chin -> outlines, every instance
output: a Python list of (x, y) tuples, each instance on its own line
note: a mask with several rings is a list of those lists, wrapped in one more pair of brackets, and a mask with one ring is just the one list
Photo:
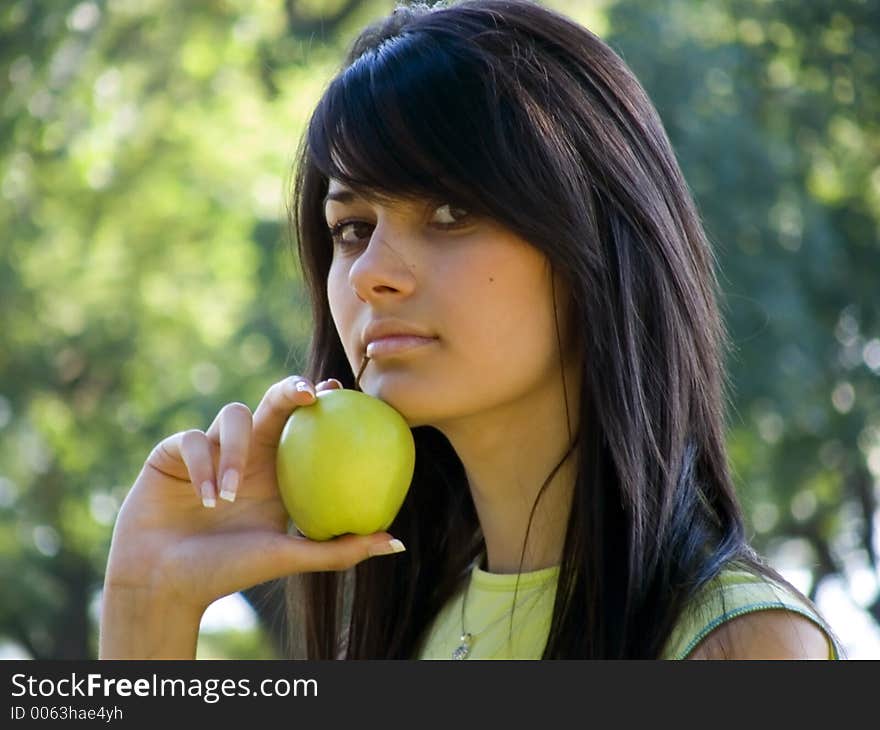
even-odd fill
[(362, 391), (369, 395), (385, 402), (400, 413), (411, 428), (431, 424), (432, 418), (429, 414), (433, 412), (435, 404), (427, 399), (433, 399), (431, 389), (426, 389), (423, 378), (416, 384), (410, 379), (401, 376), (400, 371), (386, 374), (375, 374), (369, 379), (362, 378), (361, 385)]

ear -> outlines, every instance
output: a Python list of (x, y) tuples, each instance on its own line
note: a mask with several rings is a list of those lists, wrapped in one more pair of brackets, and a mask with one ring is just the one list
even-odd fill
[(818, 624), (801, 614), (783, 609), (770, 609), (750, 613), (733, 618), (716, 628), (699, 643), (687, 659), (782, 660), (830, 659), (833, 655), (830, 640)]

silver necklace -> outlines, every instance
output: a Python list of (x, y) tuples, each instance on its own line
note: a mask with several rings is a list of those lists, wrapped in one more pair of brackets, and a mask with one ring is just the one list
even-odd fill
[(477, 634), (484, 634), (509, 615), (511, 620), (511, 634), (512, 630), (513, 613), (516, 607), (522, 608), (535, 597), (541, 597), (548, 584), (539, 586), (533, 590), (524, 603), (517, 605), (516, 600), (509, 610), (477, 632), (468, 632), (465, 627), (465, 615), (466, 603), (470, 585), (469, 578), (462, 600), (461, 623), (462, 630), (458, 645), (453, 652), (451, 658), (455, 660), (463, 660), (468, 658), (475, 642)]

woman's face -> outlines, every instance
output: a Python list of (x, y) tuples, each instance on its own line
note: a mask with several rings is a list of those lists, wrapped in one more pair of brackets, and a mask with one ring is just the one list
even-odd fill
[[(331, 313), (354, 375), (360, 371), (365, 352), (364, 331), (372, 322), (392, 318), (436, 339), (420, 346), (393, 354), (374, 354), (360, 378), (360, 389), (389, 403), (403, 414), (410, 426), (431, 425), (439, 428), (473, 414), (514, 404), (547, 384), (547, 378), (558, 382), (560, 373), (549, 264), (544, 254), (491, 219), (479, 219), (452, 205), (424, 201), (377, 204), (352, 195), (339, 183), (331, 179), (325, 208), (326, 223), (338, 227), (327, 285)], [(561, 342), (569, 342), (566, 325), (567, 295), (557, 278), (556, 290)]]

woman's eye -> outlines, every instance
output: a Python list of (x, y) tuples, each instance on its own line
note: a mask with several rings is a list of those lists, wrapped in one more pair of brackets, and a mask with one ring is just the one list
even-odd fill
[[(364, 227), (369, 228), (371, 224), (364, 221), (343, 221), (329, 227), (331, 238), (335, 246), (346, 247), (356, 245), (361, 238), (357, 232), (365, 233), (365, 238), (369, 240), (369, 231), (364, 232)], [(350, 230), (353, 235), (344, 235)]]
[(444, 227), (448, 227), (460, 224), (462, 220), (468, 217), (469, 213), (466, 209), (455, 207), (450, 204), (444, 204), (435, 209), (435, 213), (439, 211), (443, 213), (441, 217), (449, 219), (447, 220), (438, 222), (438, 224)]
[[(346, 248), (358, 245), (363, 241), (368, 241), (374, 224), (361, 220), (344, 220), (329, 227), (330, 235), (335, 246)], [(462, 225), (464, 220), (471, 215), (466, 209), (456, 207), (451, 204), (444, 204), (433, 209), (434, 215), (431, 219), (431, 224), (445, 230), (455, 228)]]

